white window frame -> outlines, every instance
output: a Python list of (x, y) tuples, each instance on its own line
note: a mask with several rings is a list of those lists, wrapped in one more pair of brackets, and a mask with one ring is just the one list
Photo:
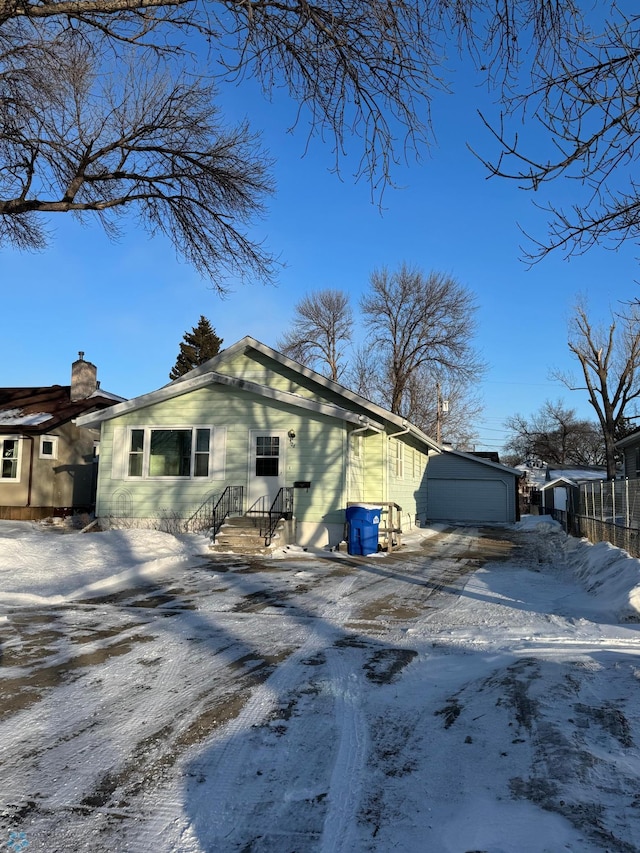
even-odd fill
[[(215, 427), (210, 424), (180, 425), (168, 424), (156, 424), (152, 425), (134, 425), (126, 427), (125, 440), (125, 446), (123, 450), (123, 462), (124, 466), (123, 479), (130, 481), (150, 480), (157, 481), (206, 481), (211, 479), (214, 468), (214, 439)], [(153, 431), (191, 431), (192, 439), (191, 444), (190, 471), (189, 475), (154, 475), (150, 473), (150, 458), (151, 438)], [(206, 475), (195, 476), (195, 463), (197, 452), (197, 430), (209, 430), (208, 470)], [(143, 431), (143, 448), (140, 454), (142, 458), (141, 475), (129, 475), (129, 460), (131, 452), (132, 433), (137, 430)]]
[(395, 447), (394, 470), (396, 479), (404, 479), (404, 443), (397, 439), (394, 441)]
[(20, 435), (0, 435), (0, 461), (3, 461), (5, 457), (5, 441), (9, 440), (17, 442), (17, 452), (16, 477), (6, 477), (2, 476), (2, 467), (0, 467), (0, 483), (15, 483), (20, 481), (21, 472), (22, 450), (23, 442)]
[[(40, 435), (40, 440), (39, 459), (58, 460), (58, 436), (52, 435)], [(44, 453), (44, 442), (51, 442), (52, 446), (52, 453)]]

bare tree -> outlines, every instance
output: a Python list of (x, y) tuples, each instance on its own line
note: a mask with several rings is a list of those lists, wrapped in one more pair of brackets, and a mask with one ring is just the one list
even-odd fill
[[(68, 211), (97, 217), (112, 230), (116, 210), (135, 209), (149, 231), (165, 230), (178, 250), (205, 275), (215, 276), (221, 266), (266, 277), (273, 275), (272, 258), (246, 236), (247, 226), (270, 187), (265, 175), (265, 160), (246, 127), (224, 131), (218, 121), (212, 123), (210, 80), (230, 85), (248, 76), (257, 80), (268, 96), (276, 87), (284, 89), (299, 106), (298, 121), (332, 145), (335, 169), (339, 168), (347, 145), (360, 140), (359, 176), (366, 176), (375, 192), (389, 184), (395, 163), (432, 142), (430, 103), (435, 92), (445, 89), (446, 41), (457, 40), (495, 84), (517, 68), (524, 54), (543, 66), (545, 57), (557, 57), (581, 18), (573, 0), (550, 4), (544, 0), (509, 0), (497, 5), (489, 0), (421, 0), (391, 3), (387, 0), (290, 0), (49, 0), (0, 0), (0, 240), (22, 247), (42, 247), (46, 239), (45, 215)], [(163, 62), (174, 83), (167, 80), (163, 99), (154, 85), (154, 102), (150, 104), (135, 80), (152, 56)], [(184, 120), (167, 130), (167, 114), (176, 104)], [(203, 47), (209, 49), (205, 71), (209, 82), (198, 82)], [(236, 163), (247, 163), (246, 183), (238, 182)], [(189, 104), (187, 79), (196, 88)], [(124, 83), (118, 76), (125, 69), (130, 76)], [(194, 218), (194, 236), (185, 225)], [(195, 174), (189, 182), (187, 161)], [(160, 142), (153, 135), (158, 121)]]
[(517, 414), (507, 419), (505, 426), (508, 432), (505, 450), (510, 460), (515, 464), (536, 461), (555, 466), (577, 465), (582, 466), (599, 466), (605, 464), (605, 453), (599, 424), (578, 418), (574, 409), (568, 408), (560, 399), (554, 402), (546, 401), (539, 411), (527, 417)]
[(98, 75), (93, 52), (62, 35), (55, 47), (49, 43), (36, 70), (23, 70), (34, 90), (30, 103), (13, 105), (8, 98), (0, 99), (0, 241), (37, 249), (46, 243), (45, 213), (71, 212), (82, 219), (90, 213), (97, 215), (109, 233), (117, 233), (118, 216), (133, 212), (149, 232), (161, 231), (168, 235), (180, 254), (211, 279), (221, 268), (269, 279), (274, 265), (270, 255), (246, 236), (243, 227), (262, 209), (262, 200), (272, 188), (267, 172), (270, 163), (245, 125), (233, 128), (222, 127), (213, 100), (213, 88), (185, 79), (172, 80), (157, 70), (154, 63), (139, 64), (118, 81)]
[(458, 380), (477, 380), (486, 369), (471, 347), (475, 328), (475, 300), (471, 292), (449, 276), (434, 272), (424, 275), (421, 271), (403, 264), (397, 272), (391, 273), (385, 268), (372, 273), (370, 292), (361, 298), (361, 310), (365, 325), (370, 331), (369, 346), (375, 350), (380, 369), (381, 381), (385, 387), (386, 405), (393, 413), (408, 416), (410, 407), (409, 384), (419, 376), (418, 371), (429, 370), (434, 377), (443, 373)]
[(584, 384), (577, 385), (573, 377), (566, 373), (555, 371), (552, 377), (562, 381), (569, 390), (585, 390), (597, 416), (603, 438), (608, 479), (614, 479), (616, 474), (616, 461), (615, 442), (630, 413), (631, 404), (640, 396), (640, 311), (637, 306), (632, 306), (630, 315), (620, 318), (613, 317), (608, 327), (594, 327), (588, 316), (585, 304), (579, 301), (569, 327), (569, 349), (576, 357), (581, 367)]
[[(117, 233), (116, 217), (132, 210), (149, 232), (166, 232), (180, 254), (221, 289), (218, 276), (223, 271), (266, 279), (274, 277), (274, 259), (247, 231), (272, 188), (267, 172), (270, 164), (246, 125), (227, 129), (213, 107), (213, 78), (228, 83), (248, 75), (258, 79), (267, 93), (282, 85), (310, 116), (310, 133), (333, 134), (336, 167), (341, 158), (345, 140), (360, 136), (363, 142), (361, 169), (374, 184), (385, 185), (397, 155), (398, 128), (404, 127), (409, 148), (428, 136), (424, 105), (436, 67), (419, 48), (433, 37), (422, 32), (421, 15), (413, 4), (389, 4), (384, 0), (346, 0), (337, 11), (333, 3), (227, 2), (223, 0), (60, 0), (48, 3), (0, 0), (0, 242), (31, 249), (46, 246), (48, 214), (65, 212), (98, 218), (111, 236)], [(205, 38), (211, 49), (206, 67), (197, 59)], [(149, 72), (155, 61), (165, 69), (163, 80)], [(209, 82), (197, 76), (204, 66)]]
[(534, 52), (528, 87), (517, 86), (504, 98), (502, 118), (498, 123), (487, 117), (485, 123), (499, 143), (501, 152), (496, 159), (482, 158), (493, 175), (517, 180), (521, 187), (540, 192), (553, 181), (564, 176), (573, 179), (572, 203), (569, 209), (550, 202), (540, 202), (550, 218), (548, 239), (536, 240), (529, 259), (536, 260), (556, 248), (568, 255), (585, 251), (597, 242), (614, 247), (629, 239), (637, 241), (640, 236), (640, 192), (633, 165), (638, 161), (640, 133), (638, 41), (640, 37), (640, 13), (626, 12), (615, 2), (598, 4), (588, 13), (571, 3), (550, 4), (563, 19), (545, 51)]
[[(460, 376), (438, 370), (432, 363), (417, 369), (411, 376), (407, 384), (403, 414), (409, 421), (422, 429), (427, 435), (463, 450), (471, 450), (477, 438), (477, 433), (474, 425), (483, 409), (482, 400), (475, 390), (478, 385)], [(388, 364), (376, 348), (366, 344), (361, 344), (353, 350), (345, 375), (344, 384), (365, 398), (385, 408), (389, 408), (390, 390), (390, 373)], [(449, 411), (444, 412), (442, 403), (446, 399)], [(438, 399), (440, 399), (440, 412), (438, 412)]]
[(386, 407), (384, 384), (381, 380), (381, 372), (379, 360), (375, 356), (374, 351), (364, 342), (352, 348), (350, 357), (343, 376), (343, 384), (364, 398), (381, 406)]
[(283, 353), (303, 364), (316, 369), (334, 381), (338, 382), (345, 370), (345, 348), (352, 339), (353, 316), (347, 293), (334, 289), (325, 289), (309, 294), (296, 304), (292, 329), (284, 335), (277, 345)]
[(208, 58), (212, 73), (231, 81), (254, 76), (269, 94), (276, 85), (284, 87), (309, 115), (311, 132), (333, 136), (336, 162), (341, 158), (346, 143), (358, 135), (364, 141), (360, 171), (374, 182), (387, 182), (392, 164), (402, 152), (428, 138), (428, 109), (431, 89), (440, 88), (441, 35), (451, 15), (444, 2), (390, 3), (385, 0), (354, 0), (282, 3), (277, 0), (135, 0), (58, 0), (42, 4), (36, 0), (2, 0), (0, 7), (0, 30), (10, 27), (14, 47), (30, 44), (35, 33), (72, 32), (117, 52), (122, 44), (134, 45), (139, 49), (150, 47), (164, 55), (184, 52), (184, 36), (205, 38), (211, 49)]

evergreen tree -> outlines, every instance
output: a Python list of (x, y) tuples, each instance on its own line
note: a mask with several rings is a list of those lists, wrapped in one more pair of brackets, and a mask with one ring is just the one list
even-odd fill
[(180, 346), (180, 350), (176, 362), (169, 375), (170, 380), (177, 379), (214, 356), (219, 352), (223, 339), (218, 336), (207, 318), (201, 315), (198, 324), (192, 328), (192, 332), (186, 332)]

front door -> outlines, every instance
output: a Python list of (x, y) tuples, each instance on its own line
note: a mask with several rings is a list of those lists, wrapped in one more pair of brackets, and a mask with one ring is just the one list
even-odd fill
[(281, 487), (285, 486), (285, 445), (286, 435), (285, 431), (251, 430), (250, 434), (249, 473), (249, 509), (268, 510), (275, 499)]

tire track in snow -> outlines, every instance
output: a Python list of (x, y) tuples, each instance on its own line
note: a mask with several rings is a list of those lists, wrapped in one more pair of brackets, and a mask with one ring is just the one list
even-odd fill
[[(190, 812), (197, 815), (207, 813), (207, 826), (201, 830), (206, 836), (206, 850), (213, 843), (219, 844), (232, 835), (237, 827), (234, 808), (238, 803), (238, 792), (244, 780), (257, 772), (253, 769), (254, 741), (252, 734), (267, 722), (277, 709), (280, 698), (296, 692), (309, 676), (308, 660), (330, 649), (343, 632), (334, 622), (339, 623), (349, 616), (351, 608), (348, 595), (357, 577), (350, 574), (339, 586), (333, 601), (326, 606), (317, 617), (309, 621), (309, 633), (302, 645), (284, 661), (266, 681), (254, 689), (251, 697), (237, 716), (214, 734), (212, 754), (201, 763), (197, 758), (195, 763), (206, 777), (207, 783), (200, 792), (195, 785), (190, 788)], [(341, 819), (339, 798), (344, 796), (342, 773), (357, 773), (357, 762), (361, 760), (361, 748), (354, 748), (362, 739), (356, 736), (360, 721), (354, 711), (355, 703), (345, 697), (356, 695), (349, 692), (350, 675), (337, 650), (329, 652), (331, 658), (324, 681), (329, 681), (334, 709), (334, 719), (340, 729), (339, 744), (330, 779), (315, 779), (314, 783), (323, 798), (328, 790), (333, 821), (343, 827), (346, 813)], [(295, 780), (282, 778), (277, 786), (271, 781), (271, 788), (279, 788), (274, 796), (293, 802), (308, 798), (307, 793), (295, 791)], [(262, 791), (256, 792), (255, 783), (243, 794), (244, 806), (250, 809), (263, 808)], [(209, 791), (215, 791), (215, 809), (208, 799)], [(198, 834), (197, 827), (191, 827), (186, 836)], [(335, 786), (341, 792), (337, 799), (333, 792)], [(247, 802), (252, 795), (255, 801)]]
[(337, 650), (333, 650), (328, 654), (329, 676), (334, 687), (336, 723), (340, 734), (329, 787), (328, 810), (325, 817), (320, 853), (350, 853), (354, 848), (352, 836), (354, 826), (353, 815), (357, 813), (362, 787), (362, 776), (366, 758), (368, 737), (366, 720), (360, 706), (359, 676), (351, 672), (342, 654)]

